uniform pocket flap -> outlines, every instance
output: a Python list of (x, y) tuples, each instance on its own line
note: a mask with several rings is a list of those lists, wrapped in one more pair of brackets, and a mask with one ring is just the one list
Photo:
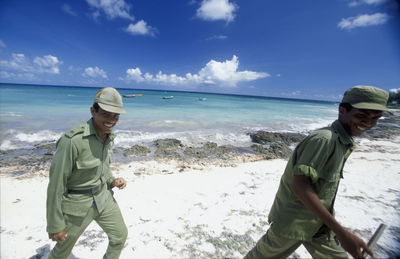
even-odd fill
[(96, 167), (100, 165), (101, 163), (101, 161), (99, 159), (95, 158), (94, 159), (86, 160), (79, 160), (76, 162), (77, 166), (77, 169), (87, 169)]
[(64, 214), (65, 214), (81, 217), (87, 216), (86, 215), (89, 209), (92, 205), (92, 201), (90, 199), (89, 201), (81, 202), (72, 202), (64, 201), (62, 204), (62, 210)]

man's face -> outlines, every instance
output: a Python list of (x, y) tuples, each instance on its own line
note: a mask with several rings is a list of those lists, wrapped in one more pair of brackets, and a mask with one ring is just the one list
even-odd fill
[(349, 112), (343, 107), (339, 107), (339, 120), (342, 124), (347, 132), (351, 136), (359, 136), (363, 134), (363, 133), (376, 125), (378, 120), (382, 115), (382, 111), (363, 109), (352, 108)]
[(100, 108), (99, 108), (97, 112), (96, 111), (92, 106), (91, 108), (91, 112), (94, 122), (94, 126), (97, 132), (100, 136), (111, 133), (112, 129), (117, 123), (119, 119), (119, 114), (105, 111)]

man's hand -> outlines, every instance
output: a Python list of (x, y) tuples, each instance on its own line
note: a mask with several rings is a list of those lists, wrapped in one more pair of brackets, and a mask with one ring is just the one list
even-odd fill
[(48, 234), (50, 239), (52, 239), (54, 241), (60, 242), (64, 241), (67, 238), (68, 234), (64, 231), (60, 231), (62, 232), (54, 233), (50, 233)]
[(126, 187), (127, 183), (123, 178), (116, 178), (116, 180), (115, 178), (111, 184), (112, 187), (118, 187), (120, 189), (124, 189)]
[(336, 237), (340, 243), (343, 248), (355, 258), (364, 258), (363, 253), (364, 251), (369, 254), (373, 259), (374, 257), (373, 252), (372, 252), (364, 241), (355, 235), (350, 232), (346, 230), (336, 233)]

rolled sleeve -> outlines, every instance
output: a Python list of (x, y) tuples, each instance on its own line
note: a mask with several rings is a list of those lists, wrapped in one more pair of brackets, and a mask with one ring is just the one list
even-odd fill
[(318, 174), (316, 170), (312, 167), (305, 165), (298, 165), (293, 168), (293, 175), (303, 175), (308, 177), (311, 179), (311, 183), (314, 184), (317, 182), (318, 178)]
[(329, 139), (319, 136), (317, 137), (312, 135), (309, 137), (299, 145), (296, 154), (296, 161), (294, 164), (292, 173), (295, 175), (304, 175), (309, 177), (314, 184), (321, 176), (323, 174), (322, 169), (329, 157), (330, 151), (330, 146)]

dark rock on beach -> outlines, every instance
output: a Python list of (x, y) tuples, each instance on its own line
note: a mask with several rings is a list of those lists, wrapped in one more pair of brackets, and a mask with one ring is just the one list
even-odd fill
[(30, 173), (47, 170), (50, 166), (51, 160), (55, 151), (55, 142), (48, 142), (35, 145), (33, 149), (19, 149), (3, 151), (1, 152), (0, 167), (3, 169), (2, 172), (8, 172), (7, 168), (10, 168), (10, 173), (17, 176), (25, 174)]
[(289, 145), (300, 142), (305, 136), (304, 134), (296, 133), (281, 133), (273, 132), (261, 131), (257, 131), (257, 132), (249, 134), (252, 141), (252, 142), (264, 145), (279, 142)]
[(199, 162), (210, 162), (213, 160), (220, 160), (229, 159), (233, 156), (238, 154), (237, 148), (232, 146), (219, 146), (215, 143), (211, 142), (205, 142), (202, 146), (198, 147), (188, 146), (183, 145), (181, 141), (176, 139), (163, 139), (152, 142), (156, 148), (154, 153), (155, 157), (159, 159), (172, 159), (184, 161)]
[(124, 156), (142, 157), (146, 156), (147, 154), (151, 152), (150, 149), (144, 146), (139, 145), (135, 145), (131, 147), (124, 150)]
[[(186, 146), (178, 139), (162, 139), (156, 140), (147, 145), (134, 145), (128, 148), (116, 147), (113, 151), (112, 159), (114, 163), (128, 163), (132, 161), (156, 159), (159, 160), (176, 160), (186, 165), (195, 164), (203, 165), (211, 164), (227, 166), (232, 165), (236, 162), (250, 161), (254, 161), (262, 159), (288, 158), (291, 152), (290, 145), (298, 141), (304, 136), (300, 134), (284, 133), (257, 132), (250, 135), (254, 142), (261, 143), (248, 147), (237, 147), (229, 145), (219, 145), (213, 142), (208, 142), (204, 143), (200, 146)], [(40, 172), (44, 174), (48, 173), (51, 162), (56, 149), (55, 141), (53, 142), (45, 142), (37, 144), (31, 149), (22, 149), (1, 151), (0, 167), (3, 168), (2, 173), (9, 173), (17, 176)]]
[(176, 159), (178, 160), (182, 158), (181, 156), (183, 145), (180, 140), (174, 139), (161, 139), (159, 140), (155, 140), (153, 143), (156, 148), (155, 152), (154, 153), (156, 157), (156, 158), (167, 159)]
[(265, 159), (274, 159), (279, 158), (288, 159), (292, 152), (291, 146), (301, 141), (305, 136), (304, 134), (296, 133), (281, 133), (262, 131), (257, 131), (257, 132), (249, 134), (252, 142), (256, 143), (251, 146), (252, 150), (257, 153), (263, 154)]
[(265, 145), (255, 144), (252, 145), (251, 148), (254, 152), (263, 154), (265, 155), (265, 159), (275, 159), (280, 158), (285, 159), (289, 158), (292, 152), (292, 148), (291, 150), (288, 145), (284, 143), (276, 142), (278, 143), (273, 143), (269, 145)]
[[(207, 142), (200, 146), (186, 146), (182, 144), (182, 142), (176, 139), (165, 139), (154, 141), (153, 143), (156, 148), (154, 154), (157, 159), (172, 159), (185, 162), (185, 163), (204, 164), (202, 163), (211, 164), (227, 162), (249, 160), (270, 159), (281, 158), (285, 159), (289, 157), (292, 151), (289, 147), (289, 145), (304, 137), (304, 135), (298, 134), (273, 133), (263, 132), (257, 135), (256, 139), (263, 143), (269, 143), (264, 145), (256, 144), (250, 147), (237, 147), (229, 145), (219, 145), (213, 142)], [(265, 136), (268, 136), (269, 141), (267, 142)]]
[(45, 155), (53, 155), (55, 153), (56, 149), (56, 143), (54, 142), (50, 142), (46, 143), (43, 143), (37, 144), (33, 147), (37, 150), (44, 152)]
[(183, 147), (183, 145), (181, 141), (177, 139), (158, 139), (160, 140), (156, 140), (152, 143), (159, 149), (175, 149)]
[(173, 159), (178, 160), (182, 159), (181, 155), (181, 152), (177, 152), (177, 150), (171, 149), (158, 148), (154, 153), (155, 157), (159, 159)]
[(219, 146), (215, 143), (211, 142), (207, 142), (200, 147), (186, 147), (184, 151), (185, 156), (192, 159), (210, 159), (214, 158), (223, 159), (228, 159), (232, 157), (232, 155), (237, 154), (237, 151), (235, 147), (226, 145), (220, 146)]

